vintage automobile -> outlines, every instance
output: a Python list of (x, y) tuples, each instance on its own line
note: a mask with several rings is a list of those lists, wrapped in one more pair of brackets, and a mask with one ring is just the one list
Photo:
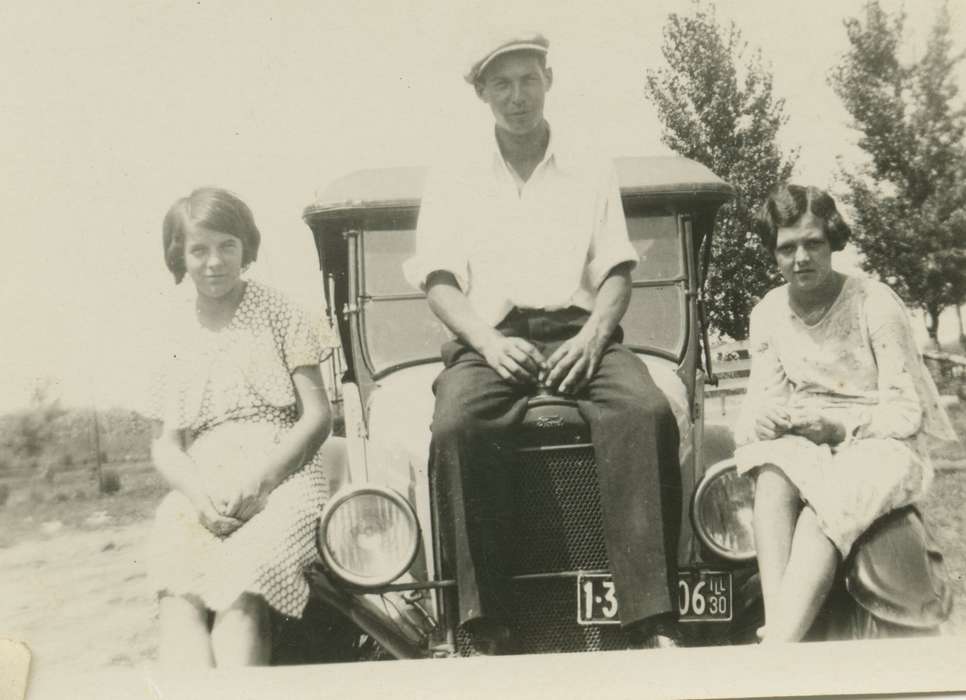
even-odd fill
[[(341, 463), (341, 472), (333, 475), (334, 494), (319, 521), (318, 544), (323, 564), (309, 572), (315, 594), (344, 613), (391, 656), (402, 658), (473, 654), (472, 643), (455, 629), (455, 585), (441, 559), (439, 503), (427, 462), (433, 404), (432, 381), (441, 369), (439, 348), (450, 335), (429, 310), (425, 297), (405, 282), (400, 265), (412, 254), (424, 169), (396, 168), (355, 172), (331, 183), (303, 213), (315, 239), (327, 296), (342, 342), (345, 366), (340, 389), (344, 409), (345, 439), (328, 443), (331, 461)], [(748, 482), (725, 470), (703, 481), (707, 468), (728, 458), (734, 446), (724, 428), (705, 429), (703, 388), (710, 374), (702, 300), (702, 282), (717, 210), (734, 195), (732, 187), (698, 163), (680, 157), (620, 158), (616, 163), (630, 237), (642, 260), (633, 274), (633, 294), (623, 322), (626, 344), (637, 353), (669, 400), (679, 425), (684, 508), (679, 555), (679, 611), (687, 641), (698, 645), (752, 640), (761, 618), (750, 518), (752, 491)], [(588, 432), (572, 401), (555, 396), (534, 396), (521, 429), (520, 448), (515, 452), (512, 578), (516, 630), (525, 653), (624, 648), (629, 642), (621, 632), (603, 538), (594, 454)]]
[[(456, 584), (441, 557), (439, 495), (427, 465), (433, 400), (431, 383), (440, 370), (439, 346), (450, 336), (403, 277), (400, 264), (412, 254), (424, 171), (416, 167), (355, 172), (332, 183), (303, 214), (316, 242), (328, 303), (342, 341), (342, 375), (335, 378), (344, 413), (345, 435), (325, 444), (335, 493), (320, 516), (317, 539), (322, 565), (309, 570), (319, 624), (298, 626), (311, 644), (320, 639), (341, 649), (340, 661), (359, 656), (359, 634), (382, 654), (402, 658), (474, 654), (476, 649), (454, 624)], [(617, 159), (616, 164), (630, 236), (642, 259), (634, 273), (631, 303), (622, 322), (626, 344), (637, 353), (667, 397), (679, 425), (683, 509), (678, 572), (679, 611), (684, 642), (695, 645), (752, 642), (763, 619), (752, 528), (753, 480), (735, 474), (733, 437), (726, 426), (705, 423), (705, 385), (714, 383), (702, 295), (717, 210), (734, 195), (732, 187), (699, 164), (680, 157)], [(524, 652), (553, 652), (625, 648), (602, 532), (594, 453), (587, 430), (572, 401), (558, 396), (532, 396), (513, 457), (514, 493), (512, 575), (516, 631)], [(935, 634), (951, 612), (951, 588), (946, 584), (942, 556), (913, 506), (883, 516), (857, 543), (807, 638), (818, 639)], [(352, 622), (348, 629), (319, 610), (337, 610)]]

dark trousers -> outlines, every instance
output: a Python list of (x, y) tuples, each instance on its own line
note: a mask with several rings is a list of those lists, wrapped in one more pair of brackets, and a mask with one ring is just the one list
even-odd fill
[[(657, 388), (640, 359), (620, 344), (620, 328), (605, 351), (597, 374), (576, 398), (579, 412), (589, 425), (598, 468), (605, 539), (623, 626), (676, 609), (676, 560), (682, 503), (677, 425), (664, 394)], [(509, 623), (506, 558), (510, 533), (508, 464), (512, 461), (513, 428), (521, 423), (534, 388), (507, 383), (470, 347), (456, 340), (443, 345), (444, 369), (433, 384), (436, 401), (432, 429), (430, 467), (439, 495), (444, 566), (458, 580), (460, 624), (480, 619)], [(574, 308), (554, 312), (514, 310), (497, 328), (505, 335), (526, 338), (547, 357), (563, 342), (577, 333), (589, 317), (585, 310)]]

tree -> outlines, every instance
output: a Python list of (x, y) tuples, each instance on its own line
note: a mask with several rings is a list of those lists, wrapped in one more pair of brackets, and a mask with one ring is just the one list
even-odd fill
[(842, 100), (860, 135), (857, 143), (869, 159), (850, 170), (842, 168), (842, 177), (848, 189), (845, 199), (853, 211), (855, 244), (864, 257), (863, 267), (879, 275), (907, 301), (926, 311), (930, 338), (936, 346), (940, 313), (948, 306), (958, 306), (966, 300), (966, 186), (964, 169), (966, 118), (962, 109), (954, 107), (958, 91), (954, 70), (964, 55), (953, 53), (949, 13), (945, 5), (939, 10), (922, 57), (905, 64), (900, 58), (904, 34), (905, 14), (890, 15), (874, 0), (864, 6), (864, 17), (844, 21), (850, 47), (830, 76), (830, 84)]
[(746, 57), (748, 48), (734, 22), (720, 26), (713, 8), (697, 1), (691, 15), (670, 14), (664, 27), (662, 51), (667, 66), (646, 72), (645, 94), (655, 105), (663, 125), (662, 141), (677, 153), (700, 162), (733, 185), (738, 192), (735, 201), (724, 206), (718, 216), (716, 237), (712, 246), (712, 265), (705, 285), (709, 319), (718, 330), (737, 340), (747, 338), (749, 312), (760, 297), (780, 281), (772, 259), (760, 246), (752, 231), (753, 214), (773, 186), (789, 177), (797, 157), (797, 150), (785, 155), (776, 142), (777, 131), (787, 122), (783, 100), (774, 96), (772, 75), (759, 50)]
[(55, 422), (64, 412), (56, 398), (52, 397), (52, 382), (48, 380), (40, 380), (33, 388), (29, 407), (13, 415), (9, 434), (6, 439), (7, 445), (14, 455), (33, 467), (37, 466), (38, 460), (52, 443), (55, 431), (54, 426)]

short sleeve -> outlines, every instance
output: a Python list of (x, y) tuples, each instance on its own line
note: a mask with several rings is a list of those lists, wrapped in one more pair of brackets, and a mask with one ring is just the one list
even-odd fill
[(458, 203), (459, 186), (468, 184), (461, 181), (466, 177), (455, 168), (437, 167), (431, 171), (424, 189), (417, 225), (415, 255), (404, 262), (403, 269), (406, 279), (414, 287), (424, 292), (428, 276), (435, 271), (446, 271), (452, 273), (464, 293), (469, 292), (470, 274), (467, 254), (459, 236), (458, 225), (461, 215), (465, 215)]
[(639, 257), (629, 238), (616, 171), (611, 163), (607, 162), (601, 168), (594, 225), (588, 256), (587, 274), (593, 289), (598, 289), (613, 268), (623, 263), (630, 263), (636, 267)]
[(740, 445), (756, 441), (758, 439), (754, 429), (754, 417), (757, 410), (763, 403), (774, 401), (787, 401), (791, 393), (791, 386), (773, 343), (769, 330), (774, 327), (774, 323), (770, 318), (770, 309), (773, 305), (774, 298), (766, 298), (753, 309), (750, 318), (749, 343), (749, 352), (751, 367), (746, 393), (735, 429), (735, 441)]
[(282, 316), (284, 326), (283, 335), (283, 358), (289, 373), (302, 366), (315, 366), (327, 359), (336, 343), (329, 323), (318, 314), (308, 312), (291, 301), (287, 301)]

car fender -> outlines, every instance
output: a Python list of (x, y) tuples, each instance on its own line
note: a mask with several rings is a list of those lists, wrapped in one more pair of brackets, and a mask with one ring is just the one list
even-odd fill
[(733, 458), (735, 451), (735, 442), (733, 432), (729, 426), (717, 424), (706, 424), (703, 429), (701, 452), (702, 474), (711, 466), (721, 461)]

